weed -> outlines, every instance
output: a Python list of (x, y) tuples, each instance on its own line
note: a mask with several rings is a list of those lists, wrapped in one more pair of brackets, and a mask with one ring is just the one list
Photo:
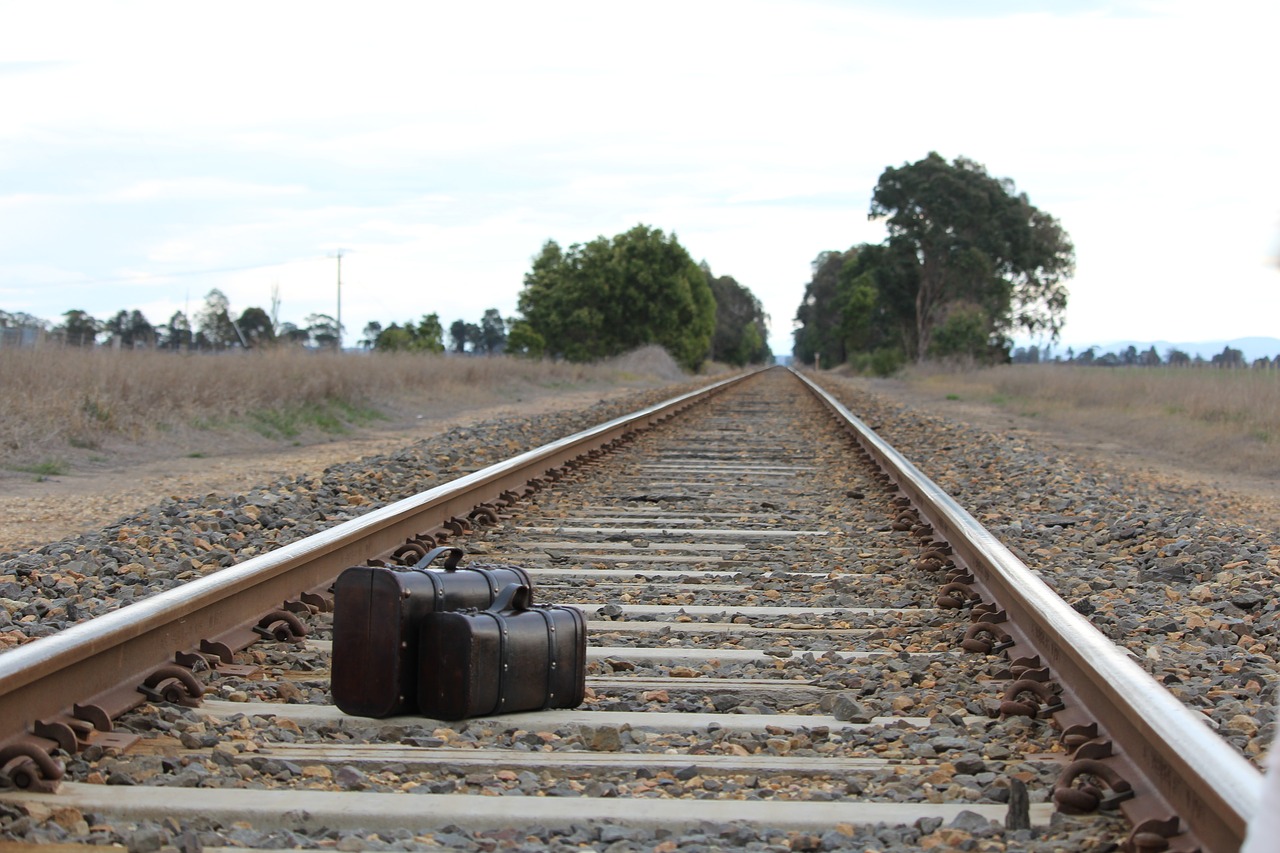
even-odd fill
[(95, 399), (90, 398), (86, 396), (81, 406), (81, 410), (89, 420), (105, 424), (111, 421), (112, 417), (111, 409), (108, 404), (104, 404)]
[(13, 470), (37, 475), (37, 482), (42, 482), (48, 477), (66, 474), (69, 469), (66, 462), (62, 460), (47, 460), (37, 463), (13, 466)]
[(195, 451), (187, 454), (187, 458), (195, 458), (197, 459), (202, 458), (206, 458), (206, 453), (199, 451)]
[(952, 393), (946, 395), (945, 399), (949, 401), (958, 401), (962, 399), (960, 395)]

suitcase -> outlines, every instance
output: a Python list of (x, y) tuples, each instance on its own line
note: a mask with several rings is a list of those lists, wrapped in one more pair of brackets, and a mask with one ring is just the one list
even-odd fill
[[(436, 547), (410, 567), (396, 568), (361, 566), (345, 569), (335, 582), (331, 668), (331, 691), (335, 704), (345, 713), (359, 716), (382, 717), (414, 712), (418, 705), (414, 694), (418, 679), (419, 630), (424, 617), (435, 611), (488, 607), (505, 587), (512, 584), (532, 585), (526, 570), (513, 566), (457, 566), (465, 553), (459, 547)], [(432, 568), (430, 564), (447, 551), (442, 568)]]
[(532, 606), (528, 586), (511, 584), (488, 609), (431, 613), (424, 619), (420, 639), (418, 697), (419, 709), (424, 716), (445, 720), (551, 708), (574, 708), (581, 704), (585, 696), (586, 625), (583, 613), (574, 607), (556, 605)]

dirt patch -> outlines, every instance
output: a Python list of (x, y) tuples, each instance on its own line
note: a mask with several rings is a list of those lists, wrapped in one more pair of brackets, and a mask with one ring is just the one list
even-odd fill
[(212, 493), (230, 494), (286, 476), (318, 474), (331, 465), (395, 451), (418, 440), (441, 434), (454, 427), (494, 419), (537, 415), (551, 412), (584, 409), (600, 401), (634, 393), (634, 388), (611, 391), (562, 392), (514, 403), (448, 410), (437, 407), (420, 415), (401, 414), (388, 421), (334, 439), (316, 435), (300, 440), (300, 445), (268, 442), (250, 433), (203, 437), (198, 456), (189, 455), (179, 446), (147, 447), (129, 446), (116, 449), (109, 459), (77, 466), (71, 473), (38, 479), (32, 474), (0, 471), (0, 552), (26, 550), (73, 535), (95, 530), (168, 497), (187, 497)]
[(1161, 479), (1182, 486), (1207, 487), (1217, 493), (1218, 506), (1214, 507), (1214, 514), (1228, 521), (1237, 521), (1269, 529), (1280, 529), (1280, 483), (1273, 479), (1234, 473), (1226, 474), (1167, 448), (1140, 442), (1104, 424), (1091, 424), (1057, 418), (1048, 412), (1031, 416), (996, 405), (969, 400), (947, 399), (947, 393), (914, 386), (902, 380), (887, 379), (861, 380), (867, 389), (911, 407), (991, 432), (1000, 433), (1015, 430), (1035, 438), (1038, 444), (1063, 451), (1137, 477)]

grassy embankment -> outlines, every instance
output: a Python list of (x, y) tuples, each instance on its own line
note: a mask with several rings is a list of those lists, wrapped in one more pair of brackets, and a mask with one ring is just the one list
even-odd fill
[(1159, 368), (1088, 368), (1053, 365), (1011, 365), (988, 369), (956, 373), (915, 371), (905, 380), (914, 389), (939, 398), (995, 405), (1008, 412), (1081, 430), (1104, 440), (1147, 449), (1153, 456), (1179, 460), (1206, 471), (1269, 478), (1280, 476), (1280, 371)]
[(583, 365), (501, 357), (472, 358), (411, 354), (318, 354), (295, 350), (209, 355), (187, 355), (48, 347), (35, 350), (0, 349), (0, 467), (42, 477), (62, 473), (82, 462), (102, 461), (118, 449), (145, 445), (195, 457), (232, 439), (298, 444), (388, 422), (402, 422), (542, 398), (558, 393), (658, 386), (687, 378), (661, 348), (649, 348), (605, 363)]

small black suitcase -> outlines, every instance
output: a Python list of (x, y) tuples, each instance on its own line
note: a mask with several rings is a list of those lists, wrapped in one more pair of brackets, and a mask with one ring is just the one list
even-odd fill
[(420, 636), (418, 700), (422, 715), (444, 720), (553, 708), (575, 708), (585, 697), (586, 625), (583, 613), (575, 607), (556, 605), (532, 606), (529, 586), (511, 584), (488, 609), (430, 613), (424, 620)]
[[(472, 565), (458, 568), (464, 550), (456, 547), (439, 547), (427, 553), (411, 567), (399, 568), (359, 566), (346, 569), (335, 582), (331, 668), (331, 691), (336, 705), (345, 713), (373, 718), (415, 712), (420, 627), (426, 615), (435, 611), (488, 607), (505, 587), (512, 584), (532, 585), (527, 572), (520, 567)], [(431, 564), (443, 553), (449, 553), (441, 568), (431, 568)]]

